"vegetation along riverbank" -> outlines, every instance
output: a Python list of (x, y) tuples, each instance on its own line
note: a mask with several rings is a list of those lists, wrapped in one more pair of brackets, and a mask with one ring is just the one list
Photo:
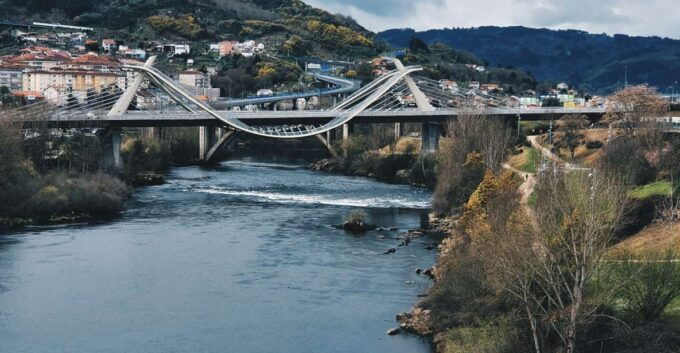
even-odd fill
[[(451, 123), (437, 160), (437, 178), (433, 206), (439, 217), (432, 225), (449, 234), (438, 248), (439, 256), (433, 271), (434, 282), (411, 312), (397, 315), (401, 328), (433, 338), (436, 352), (675, 352), (680, 344), (680, 236), (677, 232), (680, 216), (678, 202), (680, 139), (644, 117), (664, 115), (666, 107), (654, 89), (636, 85), (613, 95), (611, 110), (601, 121), (591, 122), (579, 116), (565, 116), (556, 122), (557, 130), (553, 136), (533, 136), (520, 146), (514, 144), (512, 136), (517, 134), (499, 122), (475, 125), (475, 116), (461, 116)], [(601, 124), (613, 127), (604, 135), (585, 127)], [(616, 108), (623, 105), (633, 109), (625, 111)]]
[(141, 132), (132, 130), (126, 132), (121, 152), (124, 166), (122, 170), (114, 170), (105, 157), (104, 130), (94, 131), (87, 129), (75, 129), (67, 131), (52, 131), (38, 127), (30, 130), (23, 130), (16, 124), (3, 122), (0, 128), (0, 191), (3, 195), (0, 202), (0, 223), (4, 226), (16, 226), (34, 223), (57, 222), (70, 222), (115, 216), (123, 209), (125, 200), (130, 196), (134, 187), (163, 183), (163, 174), (171, 165), (192, 163), (191, 151), (199, 149), (192, 144), (196, 133), (189, 129), (168, 129), (162, 138), (145, 138)]

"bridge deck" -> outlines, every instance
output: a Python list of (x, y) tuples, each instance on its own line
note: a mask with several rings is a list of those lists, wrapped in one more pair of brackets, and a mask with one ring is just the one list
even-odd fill
[[(83, 126), (105, 126), (111, 124), (130, 127), (194, 126), (215, 125), (221, 125), (220, 121), (206, 114), (177, 111), (129, 111), (121, 117), (107, 117), (105, 111), (82, 114), (53, 116), (48, 120), (49, 125), (56, 127)], [(238, 111), (217, 111), (226, 117), (240, 120), (250, 125), (310, 124), (320, 124), (330, 121), (336, 116), (337, 112), (323, 110), (309, 111), (258, 111), (254, 112)], [(373, 111), (369, 110), (359, 113), (353, 122), (360, 123), (435, 122), (445, 121), (460, 114), (468, 114), (470, 110), (444, 109), (439, 109), (432, 111), (423, 111), (416, 109), (407, 109), (396, 111)], [(474, 112), (478, 115), (516, 117), (520, 113), (523, 120), (538, 120), (570, 114), (602, 115), (605, 109), (599, 108), (567, 109), (561, 108), (510, 109), (502, 108), (488, 108)]]

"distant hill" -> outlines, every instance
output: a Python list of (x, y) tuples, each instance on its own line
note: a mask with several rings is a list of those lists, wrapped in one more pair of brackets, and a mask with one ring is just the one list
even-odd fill
[(298, 0), (64, 0), (0, 0), (0, 6), (3, 10), (2, 17), (8, 19), (42, 21), (81, 25), (97, 28), (97, 36), (109, 36), (121, 40), (133, 47), (140, 46), (145, 42), (161, 40), (212, 41), (223, 39), (236, 40), (255, 39), (282, 48), (287, 54), (345, 58), (358, 57), (370, 57), (384, 50), (383, 42), (374, 42), (373, 33), (358, 25), (354, 20), (311, 7)]
[(648, 83), (658, 87), (662, 92), (675, 81), (680, 81), (680, 40), (656, 37), (635, 37), (624, 35), (591, 34), (583, 31), (538, 29), (522, 27), (490, 27), (459, 28), (432, 30), (417, 32), (411, 29), (392, 29), (379, 33), (377, 37), (398, 48), (407, 47), (410, 39), (415, 36), (428, 43), (442, 42), (459, 49), (467, 51), (493, 65), (518, 67), (532, 73), (537, 80), (565, 81), (585, 90), (603, 93), (609, 92), (624, 84), (626, 67), (628, 67), (628, 83)]

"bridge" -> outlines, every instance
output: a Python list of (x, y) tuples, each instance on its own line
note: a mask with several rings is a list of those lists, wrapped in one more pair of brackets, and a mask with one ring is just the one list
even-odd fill
[[(334, 129), (342, 129), (344, 139), (348, 139), (353, 123), (394, 123), (395, 136), (400, 137), (404, 122), (422, 123), (422, 152), (427, 153), (436, 150), (439, 137), (443, 134), (442, 123), (451, 118), (463, 114), (503, 116), (520, 119), (524, 117), (536, 119), (567, 114), (599, 115), (605, 113), (602, 108), (565, 109), (561, 108), (522, 108), (516, 98), (476, 92), (461, 93), (442, 88), (438, 81), (413, 74), (424, 69), (420, 66), (404, 66), (398, 59), (388, 58), (397, 67), (362, 87), (350, 80), (328, 76), (317, 78), (335, 85), (332, 94), (352, 93), (328, 110), (270, 111), (243, 111), (221, 110), (197, 98), (190, 89), (173, 80), (154, 67), (155, 57), (150, 57), (144, 65), (124, 65), (122, 69), (136, 72), (135, 78), (125, 91), (110, 86), (98, 88), (98, 94), (83, 104), (76, 104), (68, 93), (58, 98), (61, 104), (51, 105), (45, 102), (39, 102), (2, 113), (3, 118), (29, 125), (38, 121), (53, 127), (105, 127), (109, 133), (114, 165), (120, 168), (121, 127), (200, 126), (200, 158), (209, 162), (219, 151), (232, 141), (238, 132), (278, 139), (291, 139), (315, 136), (335, 155), (331, 142)], [(231, 100), (226, 106), (261, 104), (303, 96), (311, 96), (313, 91), (299, 94)], [(152, 96), (142, 108), (129, 109), (140, 89)]]

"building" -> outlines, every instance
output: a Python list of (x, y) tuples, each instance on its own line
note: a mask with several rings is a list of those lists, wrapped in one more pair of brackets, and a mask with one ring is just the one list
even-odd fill
[(103, 50), (110, 53), (112, 50), (116, 48), (116, 41), (112, 39), (103, 39), (102, 42), (102, 50)]
[(193, 69), (179, 72), (179, 83), (185, 86), (192, 87), (191, 91), (195, 96), (204, 97), (203, 100), (210, 101), (216, 100), (220, 95), (220, 89), (211, 87), (209, 75), (200, 71)]
[(18, 91), (22, 89), (22, 74), (25, 67), (15, 66), (0, 66), (0, 86), (7, 87), (11, 91)]
[(44, 100), (44, 96), (41, 92), (33, 91), (14, 91), (16, 92), (12, 92), (12, 96), (17, 100), (21, 100), (26, 103), (32, 103), (32, 102)]
[(210, 77), (206, 74), (200, 71), (193, 69), (183, 71), (179, 73), (179, 82), (184, 85), (200, 88), (210, 88)]
[(503, 90), (503, 88), (498, 84), (488, 83), (490, 84), (483, 84), (480, 86), (480, 90), (482, 91), (489, 92), (494, 92), (494, 91), (498, 92), (502, 92)]
[(71, 90), (65, 87), (61, 86), (51, 86), (46, 89), (43, 92), (44, 99), (51, 104), (59, 106), (67, 106), (74, 103), (77, 104), (86, 104), (87, 100), (87, 90)]
[(147, 54), (145, 50), (141, 49), (131, 49), (126, 46), (119, 46), (119, 48), (118, 55), (122, 56), (126, 58), (141, 60), (145, 59)]
[(79, 70), (93, 70), (97, 71), (108, 72), (120, 67), (120, 62), (114, 58), (106, 55), (100, 55), (96, 53), (92, 52), (87, 53), (82, 55), (75, 58), (61, 67), (71, 68)]
[(558, 84), (557, 83), (556, 88), (558, 90), (567, 90), (569, 89), (569, 85), (566, 83), (563, 82)]
[(476, 81), (470, 81), (468, 84), (469, 88), (474, 89), (480, 89), (480, 82)]
[(156, 49), (164, 53), (167, 53), (173, 56), (176, 55), (186, 55), (190, 54), (190, 46), (187, 44), (164, 44), (156, 46)]
[(16, 66), (23, 66), (40, 69), (49, 69), (64, 65), (72, 60), (70, 53), (63, 51), (40, 46), (34, 46), (21, 49), (18, 55), (10, 57), (4, 60), (5, 64)]
[(236, 41), (223, 41), (218, 44), (218, 48), (219, 56), (222, 57), (233, 54), (235, 46), (239, 43)]
[(457, 92), (458, 90), (458, 85), (456, 81), (445, 79), (443, 79), (439, 81), (441, 89), (447, 90), (451, 92)]
[(22, 91), (44, 92), (48, 88), (52, 86), (57, 86), (76, 91), (84, 91), (91, 89), (98, 93), (106, 86), (117, 85), (119, 74), (110, 72), (92, 71), (68, 69), (54, 69), (50, 70), (43, 70), (25, 71), (22, 76)]
[(265, 50), (265, 45), (262, 43), (257, 43), (252, 40), (243, 42), (231, 41), (224, 41), (219, 43), (219, 53), (221, 58), (227, 55), (238, 54), (248, 57), (258, 53), (263, 53)]

